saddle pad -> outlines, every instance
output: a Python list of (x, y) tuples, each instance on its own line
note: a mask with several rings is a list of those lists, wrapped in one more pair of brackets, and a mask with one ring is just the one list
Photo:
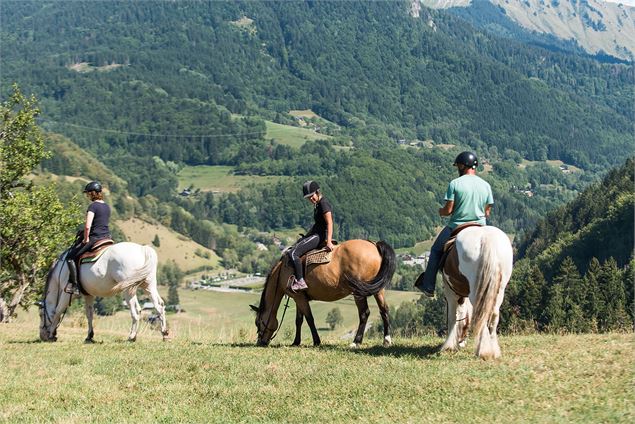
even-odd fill
[(305, 261), (305, 266), (309, 267), (308, 266), (312, 264), (319, 264), (328, 263), (331, 261), (333, 252), (323, 248), (321, 249), (313, 250), (307, 253)]
[(107, 248), (111, 246), (111, 244), (106, 244), (108, 245), (104, 245), (97, 250), (95, 251), (88, 252), (84, 254), (80, 257), (79, 262), (81, 264), (87, 263), (96, 262), (100, 257), (107, 249)]

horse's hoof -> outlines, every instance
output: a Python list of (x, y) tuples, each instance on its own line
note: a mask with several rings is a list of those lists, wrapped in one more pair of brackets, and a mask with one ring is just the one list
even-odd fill
[(136, 337), (137, 336), (128, 338), (128, 342), (136, 342)]
[(465, 348), (467, 344), (467, 342), (468, 341), (464, 340), (460, 342), (459, 342), (458, 346), (460, 347), (458, 348)]
[(350, 344), (349, 347), (353, 349), (356, 349), (360, 347), (360, 344), (354, 342)]
[(85, 339), (84, 343), (87, 344), (93, 344), (95, 343), (93, 339)]
[(384, 338), (383, 345), (384, 347), (388, 347), (392, 345), (392, 341), (391, 336), (387, 336)]

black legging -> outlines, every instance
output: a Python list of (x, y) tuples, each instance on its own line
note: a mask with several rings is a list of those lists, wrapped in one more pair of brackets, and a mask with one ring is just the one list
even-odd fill
[(322, 238), (316, 234), (310, 234), (301, 238), (293, 245), (288, 254), (293, 263), (295, 276), (297, 280), (304, 278), (301, 256), (310, 251), (317, 248), (322, 243)]
[(84, 244), (79, 244), (73, 247), (69, 252), (65, 260), (74, 260), (79, 257), (84, 253), (90, 250), (94, 246), (97, 241), (102, 239), (98, 239), (90, 237), (88, 243)]

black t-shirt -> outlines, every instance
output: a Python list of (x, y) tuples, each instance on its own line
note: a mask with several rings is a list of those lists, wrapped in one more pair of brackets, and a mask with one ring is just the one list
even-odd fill
[(109, 224), (109, 220), (111, 213), (110, 207), (105, 203), (94, 201), (88, 207), (87, 211), (95, 213), (89, 235), (90, 238), (101, 239), (110, 237)]
[(327, 224), (325, 219), (324, 214), (328, 212), (332, 212), (332, 207), (328, 200), (323, 196), (314, 207), (314, 219), (315, 223), (308, 234), (318, 234), (321, 238), (326, 239), (327, 233)]

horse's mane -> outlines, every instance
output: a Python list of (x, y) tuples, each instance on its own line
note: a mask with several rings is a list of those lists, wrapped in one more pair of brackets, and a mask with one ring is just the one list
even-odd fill
[(265, 295), (267, 287), (271, 278), (275, 275), (273, 274), (278, 274), (282, 263), (282, 259), (276, 263), (267, 276), (265, 280), (265, 283), (262, 291), (260, 300), (259, 305), (258, 307), (260, 311), (263, 311), (266, 305)]

